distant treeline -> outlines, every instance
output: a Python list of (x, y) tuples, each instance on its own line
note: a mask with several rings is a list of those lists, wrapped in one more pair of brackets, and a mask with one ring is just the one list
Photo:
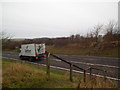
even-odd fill
[[(2, 38), (2, 48), (5, 49), (12, 49), (19, 48), (21, 45), (22, 44), (37, 43), (35, 44), (44, 43), (47, 45), (61, 46), (76, 47), (86, 48), (87, 47), (94, 47), (99, 44), (101, 44), (103, 48), (106, 47), (118, 47), (119, 45), (120, 37), (120, 33), (118, 31), (117, 25), (111, 22), (109, 22), (109, 24), (103, 28), (103, 25), (96, 25), (91, 32), (90, 32), (85, 35), (84, 36), (79, 34), (71, 35), (68, 37), (51, 38), (40, 38), (30, 39), (26, 39), (23, 41), (12, 41), (12, 39), (4, 38)], [(102, 35), (100, 34), (101, 30), (104, 30), (104, 35)]]
[(96, 38), (97, 37), (82, 36), (78, 35), (80, 34), (72, 35), (69, 37), (53, 38), (42, 38), (30, 39), (26, 39), (23, 41), (13, 41), (11, 40), (7, 42), (9, 44), (5, 44), (3, 48), (4, 49), (11, 49), (20, 48), (21, 44), (22, 44), (37, 43), (35, 44), (45, 43), (47, 45), (61, 46), (76, 47), (76, 46), (79, 47), (84, 48), (89, 47), (93, 47), (99, 43), (101, 43), (108, 46), (104, 46), (106, 47), (117, 47), (118, 43), (118, 42), (120, 39), (120, 34), (109, 34), (109, 33), (105, 35), (104, 36), (100, 35)]

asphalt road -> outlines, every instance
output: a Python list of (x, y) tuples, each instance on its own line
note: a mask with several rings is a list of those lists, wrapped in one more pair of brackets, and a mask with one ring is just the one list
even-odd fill
[[(118, 74), (120, 71), (119, 72), (120, 68), (119, 66), (120, 62), (120, 58), (115, 58), (105, 57), (89, 56), (72, 55), (67, 55), (55, 54), (61, 58), (71, 62), (72, 63), (84, 69), (87, 69), (89, 67), (95, 67), (99, 69), (106, 70), (107, 70), (107, 76), (109, 77), (116, 78), (120, 79), (119, 75)], [(51, 57), (50, 56), (51, 63), (50, 61), (51, 66), (54, 66), (58, 67), (65, 68), (69, 69), (70, 66), (64, 62), (55, 58)], [(2, 57), (12, 58), (17, 59), (19, 60), (19, 56), (17, 55), (20, 53), (12, 52), (2, 52)], [(102, 75), (105, 74), (101, 71), (93, 70), (93, 73), (98, 75)], [(42, 61), (34, 61), (41, 64), (46, 64), (46, 61), (44, 60), (40, 60)], [(80, 70), (76, 68), (72, 68), (75, 70), (80, 71)]]

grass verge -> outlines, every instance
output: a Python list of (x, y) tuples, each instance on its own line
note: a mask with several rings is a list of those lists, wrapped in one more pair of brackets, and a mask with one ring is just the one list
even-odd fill
[(99, 56), (114, 57), (118, 57), (119, 55), (118, 54), (118, 50), (120, 49), (116, 48), (109, 48), (102, 50), (97, 51), (93, 53), (93, 49), (91, 48), (85, 48), (73, 47), (69, 47), (61, 46), (63, 47), (58, 46), (60, 47), (56, 46), (46, 46), (46, 50), (52, 53), (59, 54), (75, 55), (79, 55), (92, 56)]
[(46, 69), (45, 67), (33, 65), (19, 62), (12, 61), (7, 59), (3, 59), (2, 63), (3, 75), (2, 73), (3, 80), (2, 87), (5, 88), (77, 88), (79, 80), (80, 82), (80, 88), (116, 88), (117, 86), (117, 84), (110, 80), (108, 80), (105, 82), (103, 82), (103, 79), (102, 79), (95, 77), (91, 80), (87, 79), (85, 83), (84, 84), (82, 76), (80, 76), (76, 74), (73, 75), (73, 80), (75, 81), (71, 82), (69, 80), (69, 72), (65, 71), (66, 72), (59, 72), (61, 71), (50, 69), (53, 71), (50, 74), (50, 78), (49, 80), (46, 74)]

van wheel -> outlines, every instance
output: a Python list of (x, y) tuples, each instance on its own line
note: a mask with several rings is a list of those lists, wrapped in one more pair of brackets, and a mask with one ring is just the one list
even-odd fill
[(20, 59), (23, 60), (23, 58), (24, 57), (20, 56)]
[(29, 57), (29, 61), (32, 62), (33, 60), (33, 58), (31, 57)]

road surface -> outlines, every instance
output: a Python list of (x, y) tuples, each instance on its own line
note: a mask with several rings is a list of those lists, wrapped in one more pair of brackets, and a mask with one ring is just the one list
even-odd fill
[[(73, 55), (69, 55), (55, 54), (61, 58), (71, 62), (72, 63), (84, 69), (87, 69), (89, 67), (95, 67), (103, 70), (107, 70), (107, 76), (110, 77), (120, 79), (119, 74), (118, 75), (120, 68), (119, 66), (120, 62), (120, 58), (103, 57), (93, 56), (87, 56)], [(70, 66), (64, 62), (55, 58), (51, 57), (50, 56), (51, 63), (50, 61), (51, 66), (59, 67), (67, 69), (69, 69)], [(16, 52), (2, 52), (2, 57), (13, 58), (19, 60), (20, 60), (18, 55), (20, 54)], [(105, 74), (101, 71), (99, 71), (93, 70), (93, 73), (98, 75), (102, 75)], [(44, 60), (40, 61), (35, 61), (38, 63), (42, 64), (46, 64), (46, 61)], [(80, 71), (80, 70), (76, 68), (72, 68), (75, 69), (73, 70)]]

